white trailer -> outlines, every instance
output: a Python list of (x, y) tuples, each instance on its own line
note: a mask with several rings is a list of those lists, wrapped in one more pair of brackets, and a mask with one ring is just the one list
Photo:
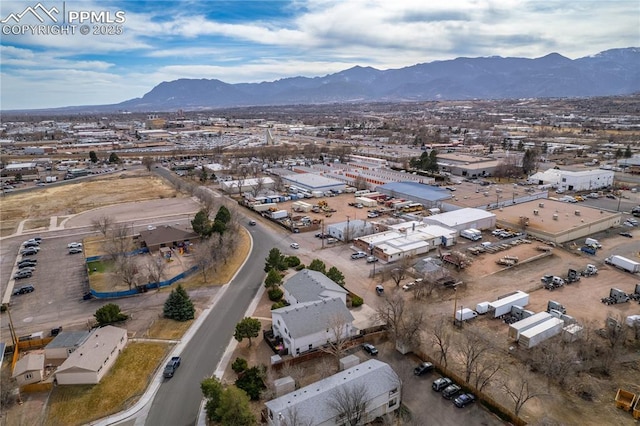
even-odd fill
[(619, 255), (613, 255), (605, 258), (605, 263), (634, 274), (640, 272), (640, 263), (637, 262)]
[(556, 335), (561, 333), (565, 322), (557, 318), (551, 318), (546, 321), (539, 324), (521, 333), (518, 342), (520, 346), (527, 348), (531, 348), (548, 339)]
[(460, 236), (468, 239), (473, 241), (477, 241), (483, 238), (482, 237), (481, 231), (478, 230), (473, 228), (468, 229), (463, 230), (460, 232)]
[(292, 209), (296, 212), (309, 212), (312, 210), (313, 206), (310, 204), (303, 201), (296, 201), (292, 203)]
[(466, 321), (477, 317), (478, 315), (476, 312), (468, 308), (463, 308), (456, 311), (456, 320), (461, 321)]
[(509, 338), (517, 342), (521, 333), (547, 320), (553, 316), (546, 312), (539, 312), (529, 317), (514, 323), (509, 326)]
[(264, 203), (262, 204), (256, 204), (252, 206), (252, 209), (258, 212), (262, 212), (277, 208), (277, 204), (275, 203)]
[(356, 203), (360, 203), (361, 204), (365, 207), (373, 207), (377, 206), (377, 201), (373, 199), (365, 197), (356, 197), (355, 200)]
[(274, 220), (283, 219), (287, 217), (288, 217), (288, 211), (286, 210), (279, 210), (275, 211), (270, 214), (270, 218)]
[(511, 307), (515, 305), (523, 307), (529, 304), (529, 294), (525, 293), (521, 291), (518, 291), (510, 295), (489, 303), (488, 313), (493, 314), (494, 318), (497, 318), (509, 313), (511, 312)]

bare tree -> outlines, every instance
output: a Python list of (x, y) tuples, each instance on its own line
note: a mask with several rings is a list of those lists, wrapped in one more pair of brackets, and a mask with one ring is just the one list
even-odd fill
[(144, 156), (142, 159), (142, 165), (146, 168), (149, 173), (155, 163), (155, 162), (154, 158), (149, 156)]
[(391, 278), (394, 282), (397, 288), (398, 287), (399, 287), (400, 282), (406, 278), (406, 269), (401, 265), (392, 269), (390, 273)]
[(516, 416), (519, 416), (520, 412), (525, 404), (532, 399), (540, 397), (544, 394), (535, 390), (532, 384), (533, 380), (528, 372), (519, 371), (511, 381), (512, 382), (504, 382), (502, 387), (505, 392), (512, 400), (514, 404), (514, 412)]
[(147, 259), (146, 265), (149, 282), (159, 284), (163, 277), (167, 266), (167, 261), (160, 256), (156, 257), (150, 255)]
[(547, 341), (534, 348), (531, 352), (531, 365), (534, 367), (547, 378), (549, 383), (553, 381), (561, 385), (563, 385), (573, 368), (576, 358), (575, 349), (571, 346), (564, 343), (559, 343)]
[(473, 372), (478, 368), (478, 364), (486, 357), (491, 349), (486, 340), (480, 336), (466, 329), (464, 333), (462, 341), (459, 350), (459, 355), (465, 368), (465, 382), (470, 383)]
[(336, 423), (344, 424), (352, 426), (357, 426), (362, 421), (367, 409), (368, 403), (368, 390), (364, 384), (351, 385), (345, 384), (334, 391), (327, 401), (327, 405), (336, 414)]
[(335, 314), (329, 318), (327, 326), (327, 343), (320, 348), (324, 352), (328, 353), (334, 356), (337, 362), (343, 357), (351, 339), (351, 325), (343, 315)]
[(123, 283), (127, 285), (130, 291), (136, 282), (136, 277), (138, 273), (137, 265), (136, 265), (134, 260), (131, 256), (127, 256), (123, 254), (118, 254), (115, 259), (114, 266), (114, 273)]
[(194, 264), (196, 264), (202, 275), (203, 280), (205, 284), (208, 282), (208, 276), (210, 269), (215, 263), (215, 257), (212, 245), (212, 242), (217, 239), (208, 240), (202, 241), (198, 244), (196, 246), (193, 253)]
[(285, 426), (313, 426), (314, 422), (313, 419), (310, 419), (305, 416), (295, 407), (287, 408), (284, 413), (276, 413), (280, 421), (280, 425)]
[(434, 346), (438, 351), (439, 361), (446, 369), (448, 362), (448, 355), (451, 342), (451, 331), (449, 327), (450, 322), (444, 316), (434, 322), (431, 330)]
[(421, 334), (425, 321), (425, 312), (417, 307), (411, 307), (407, 306), (405, 301), (401, 294), (395, 293), (384, 298), (384, 302), (378, 307), (377, 314), (378, 318), (385, 323), (388, 327), (396, 346), (400, 349), (404, 348), (408, 349), (419, 346), (421, 339)]
[(127, 253), (133, 249), (133, 243), (130, 234), (130, 225), (125, 223), (122, 223), (113, 225), (104, 249), (112, 259), (116, 259), (119, 255)]
[(359, 175), (355, 178), (353, 185), (356, 189), (360, 190), (369, 189), (369, 185), (368, 183), (363, 176)]
[(92, 229), (99, 232), (106, 238), (114, 222), (112, 217), (103, 215), (97, 218), (91, 220)]
[(482, 392), (484, 388), (490, 384), (493, 378), (501, 369), (501, 365), (498, 360), (485, 358), (481, 360), (475, 364), (472, 376), (475, 387), (479, 392)]
[(321, 379), (326, 378), (336, 373), (337, 371), (334, 363), (330, 362), (326, 358), (322, 358), (316, 365), (316, 370)]
[(253, 196), (256, 197), (262, 192), (265, 187), (265, 177), (257, 177), (255, 180), (255, 184), (251, 186), (252, 190), (252, 192), (251, 190)]

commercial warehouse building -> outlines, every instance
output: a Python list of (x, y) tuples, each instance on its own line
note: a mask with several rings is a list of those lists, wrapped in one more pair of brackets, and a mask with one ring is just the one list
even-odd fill
[(471, 208), (465, 208), (426, 217), (422, 221), (430, 225), (439, 225), (443, 227), (453, 229), (459, 232), (466, 229), (472, 228), (481, 230), (492, 229), (496, 227), (496, 216), (493, 212), (489, 212), (481, 209)]
[(426, 209), (442, 207), (442, 201), (453, 198), (448, 190), (437, 187), (414, 182), (392, 182), (375, 188), (376, 191), (394, 198), (402, 198), (422, 204)]
[(611, 170), (606, 170), (598, 169), (579, 171), (573, 171), (554, 169), (550, 169), (532, 175), (527, 179), (530, 183), (538, 185), (551, 185), (557, 189), (567, 191), (591, 191), (611, 187), (613, 184), (615, 172)]

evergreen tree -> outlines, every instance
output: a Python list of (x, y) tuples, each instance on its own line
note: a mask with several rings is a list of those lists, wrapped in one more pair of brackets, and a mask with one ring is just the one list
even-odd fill
[(252, 343), (251, 339), (258, 336), (261, 328), (261, 324), (259, 320), (250, 317), (246, 317), (238, 323), (237, 322), (235, 329), (234, 337), (239, 343), (246, 337), (249, 341), (249, 347)]
[(279, 286), (282, 282), (282, 278), (281, 273), (274, 269), (270, 269), (268, 273), (264, 283), (267, 288)]
[(95, 151), (90, 151), (89, 154), (90, 161), (95, 164), (96, 163), (99, 161), (97, 155)]
[(115, 152), (111, 152), (109, 156), (108, 162), (111, 164), (118, 163), (120, 162), (120, 160), (118, 156)]
[(214, 219), (214, 221), (219, 221), (225, 224), (229, 223), (231, 219), (231, 214), (229, 210), (225, 206), (221, 206), (218, 210), (218, 211)]
[(258, 423), (251, 409), (248, 396), (244, 391), (234, 386), (230, 386), (222, 393), (216, 413), (222, 426), (253, 426)]
[(247, 393), (251, 400), (257, 401), (260, 397), (260, 392), (265, 388), (264, 381), (266, 379), (265, 374), (265, 367), (252, 367), (248, 369), (236, 380), (235, 385)]
[(329, 269), (325, 275), (333, 281), (340, 285), (340, 286), (344, 286), (345, 284), (345, 278), (342, 272), (339, 270), (334, 266)]
[(205, 167), (203, 166), (201, 170), (200, 177), (200, 181), (202, 182), (206, 182), (208, 178), (208, 175)]
[(195, 315), (195, 309), (193, 304), (188, 295), (181, 285), (179, 285), (173, 290), (172, 290), (164, 305), (163, 316), (167, 318), (182, 322), (194, 319)]
[(429, 154), (429, 159), (427, 167), (425, 169), (428, 171), (437, 172), (439, 171), (437, 155), (437, 151), (433, 148)]
[(535, 169), (536, 165), (536, 159), (537, 153), (531, 149), (527, 149), (523, 156), (522, 164), (522, 168), (523, 172), (527, 175)]
[(94, 314), (94, 316), (99, 325), (102, 326), (122, 321), (128, 319), (128, 315), (122, 313), (119, 306), (113, 303), (109, 303), (98, 309)]
[(632, 156), (632, 152), (630, 148), (630, 145), (627, 145), (624, 154), (624, 158), (631, 158)]
[(285, 257), (278, 248), (272, 248), (269, 253), (265, 260), (265, 264), (264, 271), (268, 273), (271, 269), (275, 269), (281, 271), (288, 269), (285, 262)]
[(192, 229), (198, 234), (202, 237), (206, 237), (212, 234), (212, 228), (211, 223), (209, 219), (207, 209), (202, 209), (197, 212), (193, 220), (191, 221)]
[(326, 266), (324, 262), (318, 259), (314, 259), (310, 264), (308, 267), (309, 270), (317, 271), (322, 273), (326, 275)]
[(220, 404), (221, 397), (224, 391), (224, 389), (220, 381), (214, 376), (214, 377), (206, 379), (201, 382), (201, 390), (204, 396), (207, 401), (205, 407), (208, 419), (211, 421), (220, 421), (220, 417), (215, 413)]

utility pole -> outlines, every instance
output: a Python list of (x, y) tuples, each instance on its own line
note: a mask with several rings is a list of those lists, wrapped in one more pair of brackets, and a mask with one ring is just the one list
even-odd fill
[(454, 327), (457, 323), (456, 319), (457, 305), (457, 289), (458, 288), (454, 287), (454, 314), (453, 321)]

